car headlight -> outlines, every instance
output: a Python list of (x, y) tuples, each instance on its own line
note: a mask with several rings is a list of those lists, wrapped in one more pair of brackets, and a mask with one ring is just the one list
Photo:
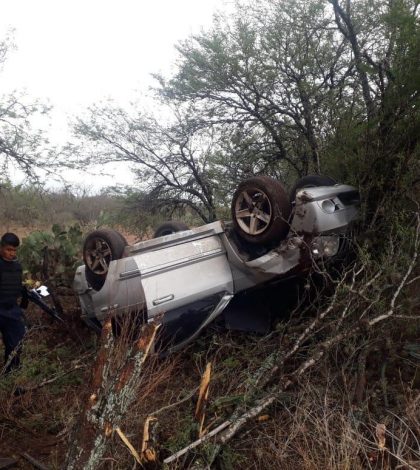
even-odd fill
[(333, 200), (329, 199), (327, 199), (322, 202), (321, 206), (324, 211), (330, 214), (336, 211), (337, 208), (336, 205)]
[(339, 237), (335, 235), (336, 236), (319, 236), (314, 238), (311, 245), (311, 249), (312, 253), (315, 258), (326, 257), (331, 257), (337, 254), (339, 247)]

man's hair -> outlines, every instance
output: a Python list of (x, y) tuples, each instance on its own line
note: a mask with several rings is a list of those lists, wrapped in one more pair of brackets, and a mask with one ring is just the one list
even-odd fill
[(6, 232), (1, 238), (0, 242), (1, 246), (6, 246), (6, 245), (15, 247), (19, 247), (20, 241), (17, 235), (13, 233), (9, 232)]

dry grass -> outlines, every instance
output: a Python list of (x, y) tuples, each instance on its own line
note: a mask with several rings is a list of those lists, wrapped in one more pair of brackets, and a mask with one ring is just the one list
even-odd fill
[[(364, 402), (357, 409), (353, 404), (355, 380), (347, 380), (345, 385), (336, 359), (342, 357), (338, 350), (279, 401), (262, 420), (256, 420), (222, 452), (218, 462), (222, 468), (289, 469), (344, 469), (415, 468), (419, 459), (419, 393), (410, 382), (393, 381), (398, 377), (388, 377), (394, 384), (389, 391), (390, 398), (398, 397), (398, 405), (388, 410), (384, 408), (381, 393), (373, 394), (373, 390), (381, 390), (377, 370), (371, 370), (371, 358), (367, 357), (368, 389)], [(223, 332), (209, 332), (187, 350), (165, 359), (153, 355), (146, 365), (139, 388), (139, 396), (121, 428), (136, 449), (140, 452), (144, 422), (149, 415), (156, 415), (158, 422), (154, 433), (159, 456), (164, 458), (197, 438), (198, 424), (194, 419), (196, 393), (205, 365), (210, 359), (214, 365), (214, 373), (211, 381), (206, 423), (211, 429), (229, 415), (246, 394), (249, 381), (268, 352), (278, 343), (279, 333), (267, 338)], [(1, 455), (8, 456), (24, 450), (54, 468), (61, 468), (70, 428), (74, 423), (86, 393), (92, 349), (78, 349), (73, 342), (63, 342), (53, 324), (47, 329), (36, 330), (27, 340), (25, 361), (28, 366), (28, 353), (32, 354), (31, 367), (35, 366), (46, 353), (46, 348), (35, 348), (47, 338), (51, 347), (48, 361), (67, 367), (76, 355), (85, 355), (87, 369), (78, 371), (73, 379), (55, 383), (16, 398), (11, 395), (14, 384), (24, 385), (42, 380), (38, 373), (29, 380), (27, 371), (10, 383), (10, 388), (1, 390), (0, 412), (1, 416)], [(118, 436), (113, 436), (111, 449), (103, 468), (124, 469), (132, 467), (133, 458)], [(380, 450), (375, 432), (378, 422), (386, 425), (386, 450)], [(357, 372), (357, 348), (349, 355), (348, 363), (342, 363), (348, 378), (351, 374), (350, 362), (354, 362), (353, 374)], [(171, 468), (188, 468), (193, 465), (193, 455), (174, 464)], [(410, 368), (412, 373), (417, 366), (404, 362), (399, 370)], [(355, 344), (347, 344), (346, 350), (354, 348)], [(57, 337), (55, 348), (50, 342)], [(25, 442), (25, 449), (21, 449), (21, 442)], [(59, 355), (57, 349), (67, 353)]]
[[(288, 470), (301, 469), (311, 470), (320, 469), (359, 469), (418, 468), (420, 461), (420, 447), (419, 443), (420, 431), (418, 420), (420, 392), (412, 392), (413, 397), (405, 396), (410, 401), (396, 413), (391, 410), (384, 410), (381, 417), (371, 415), (369, 408), (358, 409), (349, 404), (349, 397), (340, 395), (340, 390), (333, 381), (320, 381), (320, 375), (315, 375), (299, 385), (291, 401), (279, 404), (270, 414), (267, 423), (256, 423), (249, 427), (243, 436), (233, 443), (230, 452), (236, 455), (247, 455), (247, 468)], [(377, 429), (379, 423), (385, 426), (385, 447), (381, 447)]]

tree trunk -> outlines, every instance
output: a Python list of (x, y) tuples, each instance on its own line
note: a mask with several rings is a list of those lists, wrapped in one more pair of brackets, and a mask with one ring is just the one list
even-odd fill
[(338, 0), (329, 0), (332, 5), (333, 5), (336, 21), (338, 28), (345, 38), (350, 42), (354, 56), (355, 63), (361, 86), (367, 114), (368, 120), (370, 120), (374, 117), (375, 111), (375, 107), (370, 92), (368, 77), (364, 67), (362, 56), (359, 43), (349, 12), (345, 12), (343, 8), (340, 5)]
[[(89, 395), (78, 423), (74, 430), (64, 467), (65, 470), (92, 470), (98, 468), (107, 449), (114, 430), (119, 426), (137, 395), (138, 384), (144, 362), (153, 343), (159, 325), (151, 324), (144, 326), (139, 339), (132, 341), (127, 341), (127, 337), (115, 339), (112, 332), (112, 321), (109, 316), (102, 329), (101, 344), (92, 373)], [(112, 367), (114, 358), (122, 353), (123, 357), (116, 369)]]

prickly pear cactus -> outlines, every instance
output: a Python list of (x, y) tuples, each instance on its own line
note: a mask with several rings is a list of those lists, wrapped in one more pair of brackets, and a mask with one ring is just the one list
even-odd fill
[(78, 224), (65, 228), (56, 224), (52, 226), (51, 231), (34, 231), (28, 237), (24, 238), (21, 246), (19, 250), (19, 258), (23, 266), (26, 277), (30, 279), (46, 281), (47, 280), (57, 286), (61, 285), (70, 287), (73, 279), (75, 269), (81, 262), (81, 250), (83, 234)]

